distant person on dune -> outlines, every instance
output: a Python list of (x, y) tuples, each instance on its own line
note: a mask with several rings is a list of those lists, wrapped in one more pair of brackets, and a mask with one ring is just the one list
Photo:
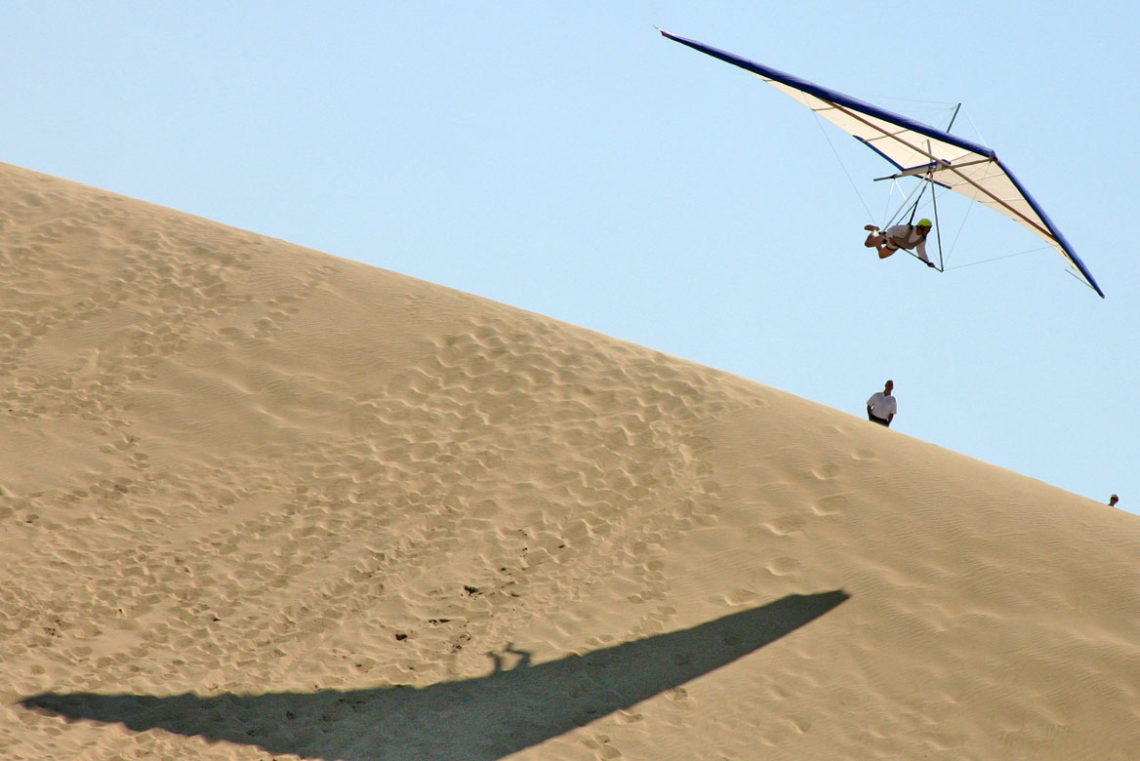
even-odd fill
[(1119, 499), (1118, 495), (1113, 494), (1109, 497), (1108, 505), (1114, 507), (1118, 504)]
[(867, 401), (867, 412), (869, 420), (884, 426), (889, 427), (897, 411), (897, 401), (892, 395), (894, 385), (892, 380), (886, 380), (883, 391), (874, 393)]

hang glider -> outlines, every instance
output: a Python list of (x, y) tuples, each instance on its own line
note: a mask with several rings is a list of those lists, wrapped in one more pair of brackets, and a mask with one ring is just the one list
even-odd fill
[(1082, 280), (1104, 299), (1104, 294), (1089, 271), (1064, 237), (1033, 198), (991, 149), (835, 91), (692, 40), (662, 31), (664, 37), (751, 72), (857, 139), (893, 165), (897, 171), (879, 180), (915, 177), (957, 192), (1014, 220), (1046, 241), (1064, 257)]

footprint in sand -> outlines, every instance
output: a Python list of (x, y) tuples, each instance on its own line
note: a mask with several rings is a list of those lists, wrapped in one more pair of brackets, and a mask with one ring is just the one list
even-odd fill
[(842, 513), (847, 506), (848, 500), (847, 496), (842, 494), (835, 494), (826, 496), (821, 498), (812, 506), (812, 510), (816, 515), (823, 516), (827, 516), (836, 515)]
[(769, 572), (776, 576), (786, 576), (794, 573), (799, 569), (801, 562), (793, 558), (787, 557), (779, 557), (768, 563), (765, 566)]

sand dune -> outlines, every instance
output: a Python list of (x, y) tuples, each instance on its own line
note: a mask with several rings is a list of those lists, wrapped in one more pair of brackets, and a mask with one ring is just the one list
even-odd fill
[(76, 184), (0, 164), (0, 539), (0, 759), (339, 759), (365, 761), (540, 759), (764, 760), (873, 759), (1132, 761), (1140, 757), (1140, 522), (1135, 517), (758, 384), (504, 305)]

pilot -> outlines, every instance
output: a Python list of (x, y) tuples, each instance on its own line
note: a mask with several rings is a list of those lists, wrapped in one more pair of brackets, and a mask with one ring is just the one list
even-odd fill
[(875, 225), (866, 225), (864, 229), (869, 232), (864, 245), (869, 248), (876, 248), (880, 259), (885, 259), (901, 248), (909, 251), (917, 250), (917, 257), (929, 267), (936, 267), (929, 259), (926, 252), (926, 240), (932, 228), (931, 220), (923, 218), (919, 220), (917, 224), (901, 224), (892, 226), (882, 231)]

